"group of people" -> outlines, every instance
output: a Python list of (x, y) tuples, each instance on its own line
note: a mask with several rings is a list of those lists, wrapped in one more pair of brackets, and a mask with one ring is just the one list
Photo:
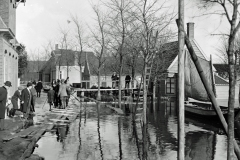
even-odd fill
[[(35, 112), (35, 107), (36, 97), (40, 97), (42, 88), (43, 88), (42, 82), (39, 80), (37, 84), (36, 81), (30, 82), (28, 82), (26, 88), (21, 87), (21, 86), (14, 92), (13, 96), (8, 98), (8, 91), (9, 89), (12, 85), (10, 81), (7, 81), (5, 82), (3, 87), (0, 87), (0, 131), (3, 130), (4, 130), (4, 125), (5, 113), (7, 109), (7, 114), (9, 117), (13, 117), (14, 116), (16, 111), (18, 110), (22, 112), (23, 112), (23, 117), (24, 119), (28, 119), (29, 115), (31, 112)], [(8, 109), (7, 104), (9, 104), (8, 101), (10, 99), (13, 106), (11, 110), (9, 112)], [(20, 106), (19, 108), (18, 101), (19, 99), (20, 101)]]
[(71, 92), (71, 86), (69, 82), (69, 77), (67, 77), (66, 81), (65, 79), (57, 80), (53, 80), (52, 84), (51, 85), (50, 90), (48, 92), (48, 102), (50, 106), (50, 108), (49, 110), (51, 111), (53, 105), (55, 108), (64, 109), (69, 106), (68, 105), (68, 104)]
[[(113, 72), (113, 75), (111, 76), (112, 82), (112, 88), (117, 88), (119, 85), (119, 76), (115, 73), (117, 72)], [(126, 75), (125, 80), (125, 88), (129, 88), (130, 87), (131, 77), (130, 75)]]

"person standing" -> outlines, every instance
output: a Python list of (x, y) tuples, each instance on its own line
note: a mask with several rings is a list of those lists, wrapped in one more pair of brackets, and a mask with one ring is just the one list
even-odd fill
[(129, 88), (131, 80), (131, 76), (130, 75), (126, 75), (125, 80), (125, 88)]
[(35, 87), (37, 93), (37, 97), (40, 97), (41, 95), (41, 91), (43, 87), (42, 82), (41, 83), (40, 79)]
[(58, 97), (59, 95), (61, 100), (62, 106), (62, 108), (65, 109), (66, 107), (66, 100), (68, 95), (67, 94), (67, 86), (64, 82), (64, 79), (62, 79), (61, 82), (60, 88), (59, 86)]
[(61, 101), (59, 96), (58, 95), (59, 90), (60, 86), (60, 80), (58, 79), (55, 87), (53, 87), (54, 92), (55, 90), (55, 94), (54, 97), (55, 95), (54, 99), (55, 103), (55, 107), (60, 107), (61, 105)]
[(5, 82), (3, 87), (0, 87), (0, 131), (4, 130), (4, 124), (5, 114), (7, 99), (7, 93), (9, 92), (7, 92), (11, 86), (12, 86), (10, 81), (7, 81)]
[(49, 112), (50, 110), (51, 112), (51, 107), (54, 101), (54, 98), (55, 92), (52, 87), (50, 87), (50, 91), (49, 89), (47, 96), (48, 96), (48, 102), (50, 106)]
[(14, 116), (17, 109), (18, 111), (19, 107), (18, 104), (18, 100), (19, 98), (21, 102), (21, 95), (22, 87), (20, 86), (19, 85), (18, 90), (17, 89), (11, 99), (11, 102), (13, 106), (13, 111), (11, 115), (9, 116)]
[(35, 112), (35, 106), (37, 94), (37, 92), (35, 88), (36, 84), (36, 82), (33, 82), (32, 84), (32, 88), (30, 89), (32, 98), (31, 101), (31, 106), (30, 110), (31, 112)]
[(31, 101), (32, 97), (31, 95), (31, 91), (30, 91), (32, 87), (32, 83), (30, 82), (27, 83), (27, 88), (23, 89), (21, 95), (21, 100), (22, 106), (21, 111), (22, 111), (24, 115), (24, 119), (25, 118), (27, 119), (29, 115), (30, 111)]
[(116, 86), (117, 77), (116, 72), (113, 72), (113, 74), (111, 78), (112, 80), (112, 88), (115, 88)]
[(67, 78), (64, 82), (67, 86), (66, 90), (67, 92), (66, 106), (67, 107), (68, 107), (68, 103), (70, 98), (71, 92), (71, 86), (69, 82), (69, 77), (67, 77)]

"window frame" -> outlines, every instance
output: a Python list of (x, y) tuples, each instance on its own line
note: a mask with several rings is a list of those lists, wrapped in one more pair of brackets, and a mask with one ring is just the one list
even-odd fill
[(175, 77), (167, 77), (166, 80), (166, 84), (165, 88), (166, 90), (166, 94), (172, 95), (176, 94), (176, 82)]

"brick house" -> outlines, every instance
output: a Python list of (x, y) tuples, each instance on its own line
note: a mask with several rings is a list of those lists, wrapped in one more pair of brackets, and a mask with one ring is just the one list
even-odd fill
[(0, 86), (2, 86), (7, 80), (12, 82), (12, 86), (7, 94), (11, 97), (17, 88), (18, 84), (18, 55), (22, 52), (23, 46), (17, 42), (16, 37), (16, 5), (15, 1), (4, 0), (0, 0)]

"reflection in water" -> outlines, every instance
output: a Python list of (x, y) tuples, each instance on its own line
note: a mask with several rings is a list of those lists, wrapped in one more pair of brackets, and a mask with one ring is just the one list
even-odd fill
[(69, 126), (68, 125), (66, 126), (60, 126), (56, 128), (57, 141), (59, 142), (63, 142), (69, 130)]
[[(156, 159), (177, 160), (177, 118), (175, 102), (159, 102), (148, 107), (148, 123), (145, 128), (138, 122), (132, 121), (132, 116), (120, 116), (114, 113), (110, 109), (100, 104), (84, 107), (77, 120), (69, 126), (69, 133), (64, 129), (57, 130), (58, 137), (64, 137), (61, 143), (56, 141), (56, 136), (48, 133), (38, 143), (40, 147), (36, 149), (34, 154), (38, 154), (48, 160), (68, 160), (77, 159), (75, 160), (92, 159), (96, 160), (100, 159), (104, 160), (113, 159), (122, 159), (126, 160), (139, 159), (158, 160)], [(204, 121), (199, 118), (186, 117), (185, 122), (186, 139), (185, 160), (226, 160), (226, 144), (227, 140), (226, 136), (219, 133), (218, 131), (221, 126), (215, 125), (216, 123), (209, 122), (206, 120)], [(142, 135), (143, 127), (146, 132)]]
[(80, 132), (81, 128), (82, 114), (82, 107), (83, 103), (80, 104), (79, 118), (79, 122), (78, 133), (78, 137), (79, 143), (77, 155), (77, 159), (79, 159), (79, 155), (81, 150), (81, 142), (82, 144), (81, 139), (81, 130)]
[[(209, 132), (205, 132), (199, 131), (201, 132), (188, 132), (186, 135), (186, 141), (185, 156), (185, 160), (210, 160), (214, 159), (214, 157), (216, 149), (216, 134), (214, 134)], [(201, 147), (204, 145), (206, 147)]]
[(121, 136), (121, 120), (119, 116), (118, 121), (118, 132), (119, 146), (119, 156), (120, 160), (122, 160), (122, 155), (123, 155), (122, 151), (122, 147)]
[(100, 108), (100, 103), (97, 103), (97, 130), (98, 134), (99, 148), (102, 160), (105, 159), (103, 157), (103, 153), (101, 141), (100, 126), (100, 110), (99, 112)]

